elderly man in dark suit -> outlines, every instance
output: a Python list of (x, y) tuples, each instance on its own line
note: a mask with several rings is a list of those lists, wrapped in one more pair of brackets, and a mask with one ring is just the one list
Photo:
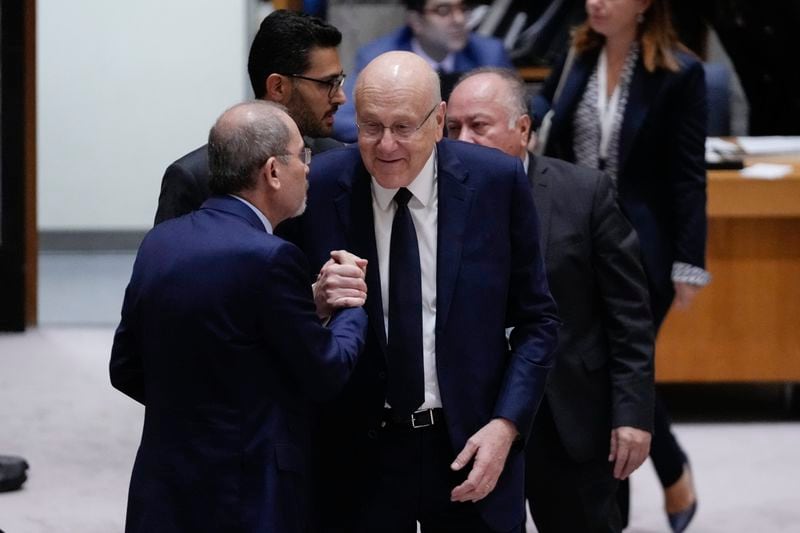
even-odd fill
[[(376, 58), (362, 72), (354, 89), (359, 131), (358, 144), (318, 155), (311, 173), (307, 213), (284, 230), (302, 246), (315, 269), (326, 262), (330, 250), (344, 248), (369, 260), (367, 313), (371, 325), (364, 354), (343, 393), (323, 418), (317, 453), (318, 510), (323, 530), (415, 533), (418, 521), (426, 532), (460, 531), (467, 532), (519, 531), (524, 521), (524, 443), (543, 392), (557, 337), (556, 310), (548, 289), (538, 237), (536, 213), (521, 162), (491, 149), (441, 139), (445, 113), (436, 73), (417, 54), (391, 51)], [(316, 289), (326, 291), (330, 280), (324, 267)], [(508, 344), (504, 328), (515, 327)]]
[(523, 83), (513, 71), (501, 69), (479, 69), (465, 76), (455, 87), (447, 106), (447, 130), (450, 137), (499, 149), (524, 160), (541, 224), (541, 237), (549, 283), (564, 323), (542, 407), (537, 415), (528, 449), (527, 493), (534, 522), (541, 533), (568, 531), (599, 532), (621, 531), (621, 516), (615, 501), (617, 480), (627, 478), (648, 456), (653, 420), (653, 328), (649, 308), (646, 278), (641, 264), (637, 236), (616, 205), (614, 188), (609, 178), (600, 172), (546, 157), (537, 157), (527, 151), (530, 126)]
[[(297, 127), (276, 104), (257, 101), (234, 106), (220, 117), (209, 135), (210, 187), (213, 194), (199, 210), (156, 226), (145, 238), (138, 253), (112, 349), (110, 371), (113, 386), (145, 405), (144, 429), (130, 483), (126, 532), (308, 532), (309, 420), (316, 402), (335, 396), (350, 375), (364, 341), (368, 318), (361, 307), (335, 312), (326, 329), (317, 315), (331, 315), (331, 306), (315, 308), (305, 256), (293, 245), (272, 235), (272, 227), (304, 210), (309, 156)], [(366, 298), (362, 267), (335, 251), (334, 257), (353, 269), (351, 295), (335, 304), (360, 306)]]
[[(329, 137), (333, 127), (334, 116), (339, 106), (345, 103), (346, 98), (342, 88), (344, 76), (337, 49), (341, 41), (341, 34), (336, 28), (317, 18), (300, 13), (278, 9), (264, 19), (250, 49), (248, 68), (251, 84), (256, 98), (279, 103), (285, 106), (299, 128), (307, 146), (314, 154), (342, 145)], [(162, 182), (155, 223), (196, 210), (209, 195), (209, 177), (207, 147), (203, 146), (178, 159), (166, 169)]]

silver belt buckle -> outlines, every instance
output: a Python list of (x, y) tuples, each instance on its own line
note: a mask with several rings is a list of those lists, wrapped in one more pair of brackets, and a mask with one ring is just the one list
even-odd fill
[(412, 413), (411, 418), (411, 425), (413, 429), (418, 429), (428, 427), (434, 425), (433, 409), (426, 409), (428, 410)]

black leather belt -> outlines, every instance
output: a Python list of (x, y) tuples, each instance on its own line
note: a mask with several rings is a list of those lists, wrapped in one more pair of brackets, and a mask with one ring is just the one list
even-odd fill
[(402, 416), (396, 414), (390, 409), (385, 409), (383, 420), (384, 424), (407, 429), (420, 429), (444, 423), (443, 409), (438, 408), (424, 410), (418, 411), (410, 415)]

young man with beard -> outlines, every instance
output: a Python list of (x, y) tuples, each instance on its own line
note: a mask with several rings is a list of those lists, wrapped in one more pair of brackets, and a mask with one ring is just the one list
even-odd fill
[[(334, 27), (315, 17), (279, 9), (265, 18), (251, 46), (248, 63), (248, 73), (256, 98), (283, 104), (298, 126), (306, 144), (315, 154), (341, 145), (330, 137), (336, 111), (346, 100), (342, 87), (344, 76), (337, 49), (341, 41), (341, 33)], [(208, 186), (209, 177), (207, 147), (202, 146), (177, 160), (168, 167), (163, 177), (155, 224), (196, 210), (210, 194)]]

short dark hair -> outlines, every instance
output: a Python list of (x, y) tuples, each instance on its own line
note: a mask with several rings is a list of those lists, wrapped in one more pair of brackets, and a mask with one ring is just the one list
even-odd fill
[(248, 63), (248, 71), (252, 87), (256, 98), (263, 98), (266, 92), (265, 81), (268, 76), (274, 73), (287, 75), (304, 73), (309, 67), (309, 51), (314, 48), (336, 48), (341, 42), (342, 36), (339, 30), (321, 19), (302, 13), (284, 10), (275, 10), (263, 20), (250, 48)]
[(255, 184), (255, 175), (270, 157), (286, 155), (291, 136), (291, 132), (285, 121), (288, 116), (284, 107), (278, 104), (261, 100), (256, 100), (235, 105), (223, 113), (210, 130), (208, 142), (208, 148), (210, 176), (209, 187), (214, 195), (232, 194), (253, 188)]
[(424, 10), (427, 0), (403, 0), (403, 4), (406, 6), (407, 10), (421, 12)]

